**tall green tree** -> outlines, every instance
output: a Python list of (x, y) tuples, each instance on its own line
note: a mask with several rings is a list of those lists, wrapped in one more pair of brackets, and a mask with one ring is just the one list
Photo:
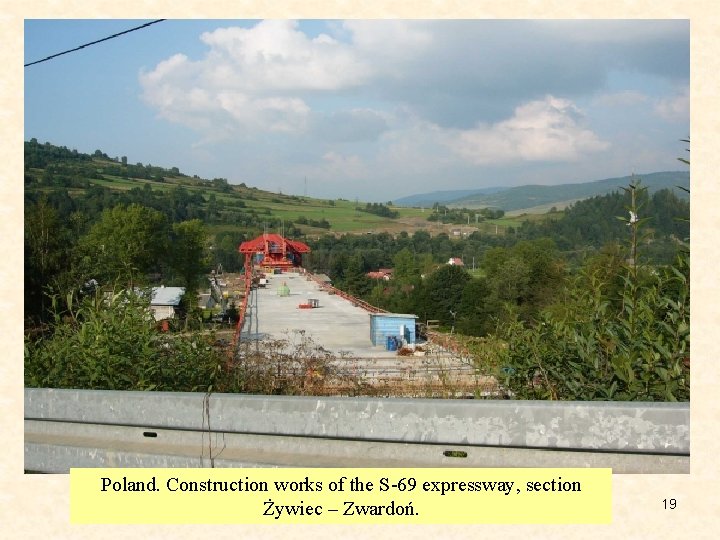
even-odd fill
[(208, 234), (204, 225), (199, 219), (172, 224), (172, 239), (170, 253), (171, 266), (180, 277), (186, 290), (185, 296), (191, 308), (197, 304), (196, 299), (201, 279), (203, 275), (208, 273), (211, 261), (207, 253)]
[(629, 189), (630, 203), (624, 216), (618, 216), (627, 229), (629, 257), (618, 266), (618, 254), (611, 252), (593, 272), (591, 267), (579, 278), (567, 297), (564, 309), (543, 312), (536, 323), (529, 325), (517, 320), (500, 329), (507, 346), (503, 354), (506, 367), (512, 368), (505, 377), (507, 386), (519, 397), (579, 400), (632, 400), (667, 401), (688, 400), (690, 391), (689, 353), (690, 348), (689, 321), (689, 253), (679, 252), (675, 265), (645, 271), (642, 254), (642, 230), (649, 222), (642, 212), (639, 184), (631, 184)]
[(500, 312), (504, 306), (510, 306), (526, 321), (536, 316), (539, 310), (555, 301), (564, 284), (565, 271), (552, 241), (547, 239), (520, 242), (511, 248), (494, 248), (487, 251), (482, 263), (482, 267), (486, 274), (489, 291), (486, 301), (492, 311)]
[(26, 207), (24, 223), (25, 317), (43, 320), (47, 306), (46, 287), (50, 285), (67, 266), (67, 245), (68, 235), (58, 216), (58, 212), (49, 204), (46, 197), (42, 196), (36, 203)]
[(467, 282), (462, 292), (462, 296), (459, 308), (457, 326), (459, 332), (468, 335), (483, 335), (493, 332), (495, 324), (494, 317), (496, 314), (488, 300), (490, 293), (490, 288), (485, 278), (473, 278)]
[(417, 270), (413, 253), (407, 248), (402, 248), (393, 258), (394, 271), (393, 274), (393, 280), (399, 283), (407, 283), (417, 274)]
[(168, 255), (168, 225), (165, 215), (158, 211), (135, 204), (127, 206), (119, 206), (103, 211), (100, 218), (79, 241), (78, 252), (81, 267), (88, 278), (93, 278), (102, 283), (117, 282), (131, 286), (143, 281), (146, 274), (161, 267)]
[(443, 324), (449, 325), (454, 323), (460, 308), (464, 289), (471, 276), (461, 267), (453, 265), (444, 265), (427, 277), (420, 286), (416, 296), (416, 313), (426, 319), (438, 319)]
[(363, 262), (362, 256), (358, 253), (349, 257), (343, 279), (343, 288), (349, 293), (355, 296), (361, 297), (369, 294), (372, 288), (372, 280), (367, 277)]

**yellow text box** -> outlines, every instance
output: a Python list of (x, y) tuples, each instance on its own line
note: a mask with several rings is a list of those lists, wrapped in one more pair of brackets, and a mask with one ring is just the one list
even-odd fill
[(424, 468), (420, 469), (71, 469), (71, 523), (146, 523), (161, 524), (184, 523), (252, 524), (301, 523), (400, 523), (404, 524), (499, 523), (611, 523), (612, 469), (549, 469), (527, 468), (501, 469), (454, 469)]

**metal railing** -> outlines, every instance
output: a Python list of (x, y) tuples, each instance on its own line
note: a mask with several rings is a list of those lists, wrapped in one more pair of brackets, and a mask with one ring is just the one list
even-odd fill
[(564, 402), (325, 397), (260, 396), (225, 394), (37, 389), (25, 389), (25, 470), (43, 472), (65, 472), (72, 467), (255, 467), (259, 466), (334, 467), (460, 466), (467, 467), (612, 467), (615, 472), (689, 473), (689, 403)]
[(310, 272), (306, 270), (305, 275), (317, 283), (321, 290), (338, 296), (371, 313), (388, 313), (388, 311), (373, 305), (327, 283), (320, 280)]
[(247, 308), (251, 290), (252, 280), (252, 270), (251, 257), (246, 255), (244, 274), (245, 277), (244, 282), (244, 292), (241, 304), (238, 309), (238, 320), (229, 351), (226, 367), (228, 370), (231, 366), (235, 356), (245, 322)]

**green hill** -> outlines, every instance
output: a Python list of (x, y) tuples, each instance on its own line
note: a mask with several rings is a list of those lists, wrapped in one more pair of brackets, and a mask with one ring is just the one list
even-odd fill
[[(592, 182), (546, 186), (536, 185), (528, 185), (515, 187), (499, 192), (491, 194), (479, 194), (469, 195), (446, 203), (447, 207), (468, 208), (477, 208), (494, 207), (509, 211), (538, 207), (565, 206), (568, 201), (576, 201), (600, 195), (608, 194), (619, 190), (621, 186), (628, 186), (632, 176), (605, 179)], [(687, 198), (687, 193), (677, 187), (689, 188), (690, 179), (688, 171), (671, 171), (637, 175), (642, 181), (643, 185), (648, 186), (650, 194), (661, 189), (673, 189), (678, 196)]]
[(125, 158), (112, 158), (99, 150), (91, 155), (48, 143), (41, 144), (34, 139), (25, 143), (25, 197), (32, 201), (42, 194), (48, 196), (56, 207), (81, 212), (90, 222), (102, 209), (119, 204), (138, 203), (165, 212), (171, 221), (199, 218), (205, 222), (211, 232), (255, 234), (264, 230), (284, 231), (295, 236), (333, 232), (352, 232), (394, 227), (403, 218), (422, 217), (421, 209), (397, 208), (391, 211), (383, 205), (368, 205), (364, 202), (340, 199), (328, 200), (269, 192), (244, 184), (231, 184), (224, 178), (205, 179), (181, 173), (177, 167), (167, 168), (140, 163), (132, 164)]
[(491, 188), (456, 190), (443, 190), (401, 197), (392, 201), (397, 206), (431, 207), (436, 203), (445, 203), (458, 200), (458, 199), (469, 196), (486, 195), (492, 194), (509, 189), (505, 187), (489, 187)]

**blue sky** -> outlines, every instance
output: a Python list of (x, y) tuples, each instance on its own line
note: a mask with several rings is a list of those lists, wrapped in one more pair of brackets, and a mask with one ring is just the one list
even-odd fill
[[(207, 178), (219, 177), (273, 191), (303, 195), (307, 178), (307, 195), (381, 201), (436, 190), (590, 181), (615, 176), (682, 169), (676, 158), (685, 154), (682, 139), (689, 135), (689, 22), (684, 20), (587, 21), (479, 20), (293, 21), (170, 20), (25, 69), (25, 139), (35, 138), (91, 153), (98, 148), (112, 156), (127, 156), (129, 161), (171, 167)], [(29, 62), (148, 22), (135, 20), (25, 20), (25, 60)]]

